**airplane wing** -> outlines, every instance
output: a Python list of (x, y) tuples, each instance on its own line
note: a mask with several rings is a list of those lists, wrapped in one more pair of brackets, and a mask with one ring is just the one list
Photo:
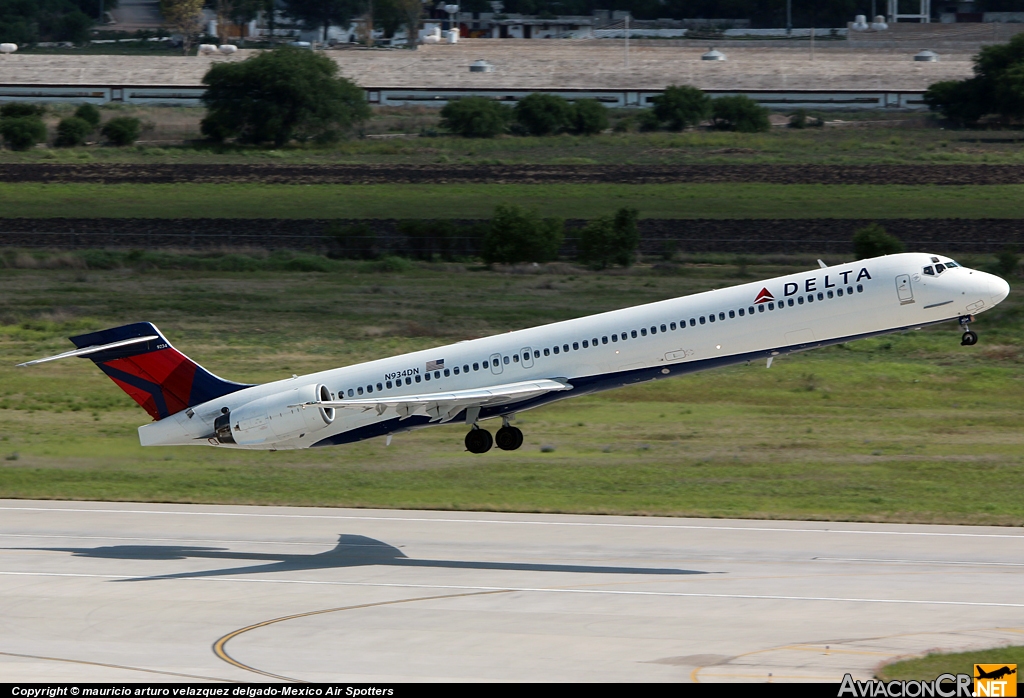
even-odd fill
[(565, 381), (540, 379), (458, 391), (374, 398), (364, 397), (334, 401), (311, 401), (291, 406), (305, 408), (309, 407), (343, 409), (376, 410), (379, 416), (392, 408), (402, 420), (417, 413), (431, 416), (431, 421), (443, 423), (451, 420), (464, 409), (488, 407), (531, 398), (550, 392), (572, 390), (573, 386)]

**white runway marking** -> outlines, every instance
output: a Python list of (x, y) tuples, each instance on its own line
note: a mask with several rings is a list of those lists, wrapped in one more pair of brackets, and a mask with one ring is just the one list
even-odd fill
[(352, 520), (437, 523), (519, 525), (536, 526), (599, 527), (637, 529), (668, 529), (787, 533), (810, 533), (969, 538), (991, 538), (1024, 540), (1024, 534), (967, 533), (912, 531), (895, 531), (847, 529), (726, 526), (683, 524), (634, 524), (607, 522), (595, 522), (545, 521), (502, 519), (463, 519), (416, 517), (361, 516), (349, 515), (315, 515), (185, 511), (86, 509), (31, 507), (0, 507), (0, 510), (15, 511), (32, 511), (82, 513), (130, 514), (178, 516), (240, 517), (294, 519)]
[(142, 581), (209, 581), (241, 583), (294, 584), (313, 585), (452, 590), (603, 595), (661, 597), (680, 597), (749, 600), (840, 602), (862, 603), (989, 607), (1024, 608), (1024, 603), (987, 602), (973, 601), (899, 599), (882, 599), (847, 597), (799, 596), (743, 594), (717, 594), (713, 593), (559, 588), (494, 586), (446, 585), (405, 583), (350, 582), (332, 581), (276, 579), (243, 579), (223, 577), (194, 577), (156, 576), (147, 578), (134, 575), (111, 575), (68, 573), (25, 572), (0, 572), (4, 576), (56, 577), (61, 578), (88, 578)]

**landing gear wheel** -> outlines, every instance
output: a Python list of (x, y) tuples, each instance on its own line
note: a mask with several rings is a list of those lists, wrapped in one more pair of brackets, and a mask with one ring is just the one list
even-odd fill
[(483, 429), (475, 428), (468, 432), (465, 438), (465, 443), (466, 449), (472, 453), (479, 454), (484, 453), (490, 450), (493, 444), (493, 439), (489, 431)]
[(976, 344), (978, 340), (978, 337), (976, 333), (970, 330), (963, 333), (961, 344), (963, 346), (972, 346)]
[(495, 438), (495, 442), (499, 449), (509, 451), (516, 450), (522, 445), (524, 438), (522, 431), (516, 427), (508, 426), (504, 426), (497, 431)]

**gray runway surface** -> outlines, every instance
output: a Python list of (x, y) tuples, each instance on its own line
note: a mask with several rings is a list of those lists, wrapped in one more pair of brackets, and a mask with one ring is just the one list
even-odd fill
[(304, 680), (349, 682), (458, 680), (537, 681), (839, 681), (845, 671), (864, 678), (887, 659), (934, 649), (960, 650), (1024, 643), (1024, 530), (1007, 528), (399, 511), (0, 500), (0, 681)]

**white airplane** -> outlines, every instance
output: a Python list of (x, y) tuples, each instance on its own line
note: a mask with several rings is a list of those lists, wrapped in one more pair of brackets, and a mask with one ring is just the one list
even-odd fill
[[(152, 323), (142, 322), (69, 338), (78, 349), (23, 364), (30, 365), (75, 356), (91, 359), (157, 421), (138, 428), (142, 446), (202, 445), (255, 450), (298, 449), (349, 443), (408, 430), (453, 422), (470, 425), (464, 444), (471, 453), (486, 453), (495, 442), (502, 450), (515, 450), (523, 444), (523, 432), (510, 424), (516, 413), (561, 399), (753, 360), (766, 360), (768, 368), (778, 355), (955, 320), (963, 327), (962, 345), (975, 345), (978, 336), (968, 326), (974, 315), (992, 308), (1008, 296), (1009, 284), (997, 276), (964, 267), (941, 255), (906, 253), (858, 261), (819, 269), (473, 340), (258, 385), (234, 383), (215, 376), (173, 348)], [(495, 417), (503, 421), (494, 438), (478, 423)]]

